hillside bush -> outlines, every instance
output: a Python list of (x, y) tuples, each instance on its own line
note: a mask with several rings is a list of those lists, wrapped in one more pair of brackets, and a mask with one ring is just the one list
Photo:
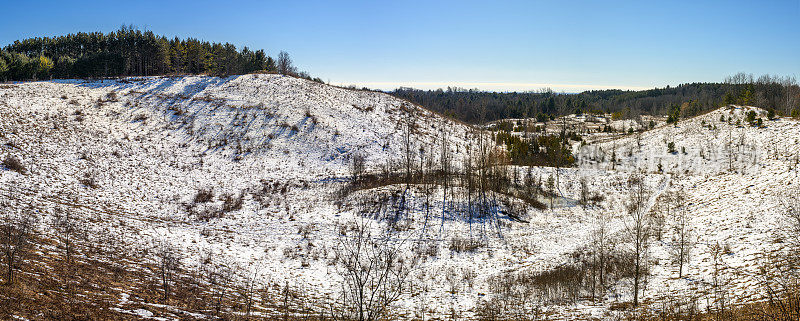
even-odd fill
[(194, 203), (205, 203), (209, 202), (214, 199), (214, 194), (213, 190), (209, 189), (200, 189), (196, 194), (193, 200)]
[(468, 238), (457, 236), (450, 239), (449, 249), (454, 252), (472, 252), (482, 247), (486, 246), (485, 242), (472, 238)]
[(2, 163), (3, 166), (9, 170), (15, 171), (21, 174), (25, 174), (26, 173), (26, 169), (19, 159), (13, 156), (10, 155), (5, 157)]

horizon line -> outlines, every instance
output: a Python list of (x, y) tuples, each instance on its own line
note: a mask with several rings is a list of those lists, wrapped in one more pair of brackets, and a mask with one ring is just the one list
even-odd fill
[(656, 88), (656, 86), (630, 86), (608, 85), (582, 84), (535, 83), (497, 82), (421, 82), (409, 81), (407, 82), (333, 82), (330, 83), (339, 86), (347, 86), (366, 87), (371, 89), (390, 90), (394, 90), (403, 87), (426, 90), (446, 89), (448, 87), (454, 87), (468, 89), (477, 89), (482, 91), (505, 92), (522, 92), (539, 90), (549, 88), (554, 91), (571, 92), (580, 92), (590, 90), (607, 90), (611, 89), (628, 90), (646, 90)]

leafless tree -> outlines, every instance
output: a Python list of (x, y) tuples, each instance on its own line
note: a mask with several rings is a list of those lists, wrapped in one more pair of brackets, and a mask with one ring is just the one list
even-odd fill
[(714, 304), (716, 305), (716, 310), (717, 318), (721, 320), (726, 319), (724, 316), (726, 312), (728, 299), (728, 280), (725, 274), (725, 266), (722, 260), (727, 249), (718, 243), (711, 245), (709, 249), (713, 265), (711, 286), (713, 291)]
[(80, 231), (79, 221), (77, 217), (73, 214), (71, 210), (60, 207), (55, 207), (52, 219), (52, 225), (56, 238), (64, 249), (64, 260), (67, 264), (71, 263), (75, 245), (75, 241)]
[(639, 292), (644, 274), (646, 273), (648, 267), (647, 260), (648, 262), (649, 242), (652, 232), (652, 228), (651, 219), (647, 205), (649, 197), (649, 192), (646, 187), (643, 177), (635, 174), (629, 177), (628, 184), (630, 190), (628, 206), (627, 212), (628, 218), (625, 223), (628, 236), (633, 246), (634, 262), (634, 286), (633, 290), (634, 302), (634, 307), (638, 307), (639, 300)]
[(210, 298), (210, 302), (208, 302), (217, 314), (221, 313), (223, 301), (234, 278), (235, 268), (235, 264), (230, 262), (222, 261), (218, 254), (208, 250), (202, 255), (199, 269), (203, 276), (208, 287)]
[(608, 257), (610, 252), (609, 247), (608, 214), (602, 211), (599, 211), (595, 218), (594, 227), (592, 234), (592, 270), (591, 272), (592, 280), (591, 288), (592, 296), (593, 301), (598, 293), (602, 296), (603, 291), (605, 291), (605, 271)]
[(404, 117), (401, 125), (402, 127), (403, 150), (404, 156), (403, 160), (405, 169), (405, 173), (406, 187), (408, 188), (412, 178), (414, 163), (414, 133), (416, 129), (415, 117), (413, 114), (413, 108), (403, 104), (401, 107)]
[(244, 314), (249, 317), (251, 313), (257, 287), (260, 281), (260, 277), (262, 266), (261, 264), (256, 263), (252, 269), (243, 269), (243, 274), (237, 287), (239, 294), (244, 302)]
[(350, 169), (352, 177), (352, 183), (358, 183), (362, 177), (365, 171), (365, 158), (364, 154), (360, 153), (356, 153), (352, 155)]
[(785, 192), (781, 199), (782, 205), (785, 210), (785, 215), (788, 220), (789, 230), (790, 228), (790, 234), (794, 239), (792, 240), (796, 246), (800, 246), (800, 190), (796, 189)]
[(443, 208), (442, 210), (444, 214), (446, 206), (448, 189), (450, 181), (450, 174), (452, 169), (451, 160), (449, 141), (449, 137), (448, 136), (449, 132), (446, 126), (445, 120), (442, 120), (440, 127), (440, 164), (442, 181), (443, 193)]
[(682, 278), (684, 267), (689, 261), (692, 248), (694, 244), (693, 239), (693, 228), (691, 224), (689, 214), (685, 207), (686, 196), (684, 192), (680, 191), (673, 194), (670, 200), (672, 204), (671, 211), (673, 222), (673, 255), (679, 267), (679, 278)]
[(589, 200), (589, 192), (587, 178), (585, 177), (581, 177), (579, 182), (580, 186), (580, 202), (584, 209), (587, 207)]
[(157, 261), (158, 275), (161, 281), (163, 297), (163, 301), (166, 303), (168, 302), (171, 289), (171, 283), (173, 283), (173, 279), (175, 274), (180, 267), (180, 252), (167, 240), (161, 239), (158, 243), (155, 249), (155, 253)]
[(277, 70), (280, 74), (289, 75), (294, 75), (296, 72), (296, 67), (293, 66), (293, 62), (288, 53), (284, 51), (281, 51), (278, 56), (276, 66)]
[(362, 219), (359, 223), (354, 221), (346, 235), (341, 235), (334, 250), (337, 263), (337, 270), (342, 279), (341, 286), (341, 308), (338, 313), (341, 319), (368, 321), (383, 319), (388, 315), (390, 306), (399, 299), (406, 289), (408, 276), (413, 264), (402, 257), (400, 249), (403, 241), (394, 241), (389, 235), (379, 236), (373, 236), (371, 232), (371, 226)]
[(0, 204), (2, 212), (0, 219), (0, 245), (5, 261), (7, 272), (6, 283), (11, 284), (15, 278), (13, 273), (17, 263), (27, 252), (31, 244), (34, 230), (35, 220), (31, 210), (27, 208), (21, 209), (8, 202), (4, 202)]

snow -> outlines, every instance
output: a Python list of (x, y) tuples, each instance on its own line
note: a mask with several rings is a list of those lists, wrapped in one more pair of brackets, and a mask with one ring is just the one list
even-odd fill
[[(0, 156), (17, 155), (28, 169), (28, 175), (0, 169), (0, 197), (13, 202), (31, 202), (46, 209), (66, 203), (94, 222), (92, 228), (147, 248), (166, 243), (181, 249), (185, 266), (200, 268), (202, 257), (210, 253), (219, 260), (241, 267), (241, 277), (257, 270), (263, 284), (286, 284), (312, 292), (318, 298), (335, 298), (338, 279), (331, 252), (339, 236), (337, 226), (358, 217), (354, 204), (398, 189), (392, 186), (357, 192), (336, 205), (338, 192), (348, 181), (350, 158), (358, 152), (366, 156), (369, 170), (398, 165), (404, 153), (402, 124), (412, 115), (417, 127), (412, 151), (441, 155), (441, 131), (445, 129), (455, 164), (460, 164), (475, 133), (474, 129), (382, 93), (350, 90), (279, 75), (247, 75), (222, 78), (200, 76), (131, 78), (112, 81), (60, 81), (21, 83), (0, 89)], [(752, 296), (754, 277), (764, 254), (782, 250), (779, 194), (798, 185), (796, 160), (800, 146), (800, 123), (785, 118), (766, 122), (763, 129), (720, 122), (720, 116), (742, 119), (751, 106), (722, 109), (674, 125), (661, 125), (642, 134), (606, 139), (575, 148), (578, 167), (559, 169), (558, 188), (565, 200), (579, 199), (579, 179), (586, 178), (590, 189), (606, 196), (598, 206), (586, 208), (569, 203), (547, 210), (526, 209), (522, 223), (501, 215), (499, 219), (470, 221), (456, 215), (457, 207), (443, 212), (443, 189), (437, 188), (432, 192), (429, 220), (424, 219), (422, 186), (413, 186), (409, 193), (412, 214), (402, 222), (408, 229), (395, 232), (394, 238), (406, 240), (404, 255), (420, 257), (411, 290), (396, 307), (406, 315), (444, 315), (455, 311), (464, 318), (472, 317), (479, 302), (493, 296), (487, 281), (495, 276), (522, 271), (545, 271), (571, 261), (571, 254), (589, 245), (598, 215), (608, 214), (610, 235), (622, 239), (628, 190), (624, 183), (631, 173), (642, 173), (651, 195), (649, 206), (665, 191), (685, 190), (697, 243), (684, 277), (679, 279), (670, 257), (670, 231), (652, 245), (651, 258), (661, 263), (654, 268), (643, 297), (653, 299), (707, 290), (713, 270), (709, 247), (720, 242), (731, 249), (722, 259), (732, 281), (729, 287), (734, 299)], [(624, 279), (600, 302), (580, 301), (576, 304), (548, 307), (554, 318), (611, 317), (609, 305), (631, 299)], [(243, 195), (243, 207), (206, 221), (188, 214), (186, 209), (200, 189), (212, 189), (216, 198), (205, 206), (216, 210), (223, 206), (220, 194)], [(453, 252), (447, 247), (453, 237), (474, 238), (486, 244), (472, 252)], [(557, 174), (553, 168), (533, 167), (530, 173), (542, 181)], [(87, 187), (79, 180), (93, 176), (98, 188)], [(372, 226), (377, 231), (386, 231), (386, 222), (377, 219)], [(667, 142), (675, 142), (677, 154), (667, 152)], [(261, 202), (254, 196), (266, 187), (266, 197)], [(148, 310), (134, 310), (134, 315), (150, 317)], [(418, 255), (424, 245), (435, 255)], [(512, 167), (524, 177), (528, 168)], [(464, 206), (458, 199), (446, 206)], [(612, 153), (617, 157), (617, 164), (610, 163)]]

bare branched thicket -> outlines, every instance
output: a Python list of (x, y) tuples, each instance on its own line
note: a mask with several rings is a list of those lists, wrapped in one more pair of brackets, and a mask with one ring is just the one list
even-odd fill
[(336, 259), (338, 275), (342, 278), (339, 306), (335, 313), (342, 319), (365, 321), (382, 320), (390, 314), (392, 305), (407, 291), (409, 271), (413, 268), (413, 263), (402, 256), (401, 251), (402, 241), (393, 240), (390, 235), (377, 236), (372, 234), (370, 225), (363, 221), (351, 223), (352, 228), (341, 230), (347, 233), (339, 238), (334, 251)]
[(483, 247), (487, 245), (485, 241), (480, 239), (469, 237), (465, 237), (457, 236), (450, 239), (449, 249), (454, 252), (471, 252)]
[(356, 153), (351, 156), (350, 170), (352, 177), (352, 182), (357, 185), (360, 181), (364, 174), (366, 169), (365, 164), (365, 156), (361, 153)]
[(173, 285), (175, 275), (180, 267), (180, 254), (177, 248), (171, 245), (168, 240), (159, 240), (159, 241), (154, 250), (156, 255), (158, 272), (159, 278), (161, 282), (162, 299), (165, 304), (168, 303)]
[(17, 267), (17, 265), (25, 256), (29, 250), (34, 231), (35, 221), (33, 210), (29, 208), (19, 208), (8, 202), (2, 202), (0, 206), (1, 215), (0, 220), (0, 248), (6, 268), (6, 273), (5, 278), (6, 284), (11, 284), (14, 280), (14, 271)]
[(651, 193), (647, 189), (643, 177), (636, 175), (632, 175), (628, 180), (628, 186), (630, 190), (627, 213), (629, 218), (626, 221), (626, 231), (631, 243), (634, 256), (633, 267), (634, 273), (633, 296), (634, 300), (633, 302), (634, 308), (638, 307), (640, 291), (644, 278), (648, 271), (649, 249), (650, 241), (653, 231), (653, 224), (651, 214), (647, 205)]
[(64, 260), (67, 264), (72, 263), (72, 259), (76, 245), (76, 240), (82, 238), (85, 229), (80, 218), (77, 217), (70, 208), (62, 207), (55, 207), (51, 224), (56, 237), (64, 251)]

